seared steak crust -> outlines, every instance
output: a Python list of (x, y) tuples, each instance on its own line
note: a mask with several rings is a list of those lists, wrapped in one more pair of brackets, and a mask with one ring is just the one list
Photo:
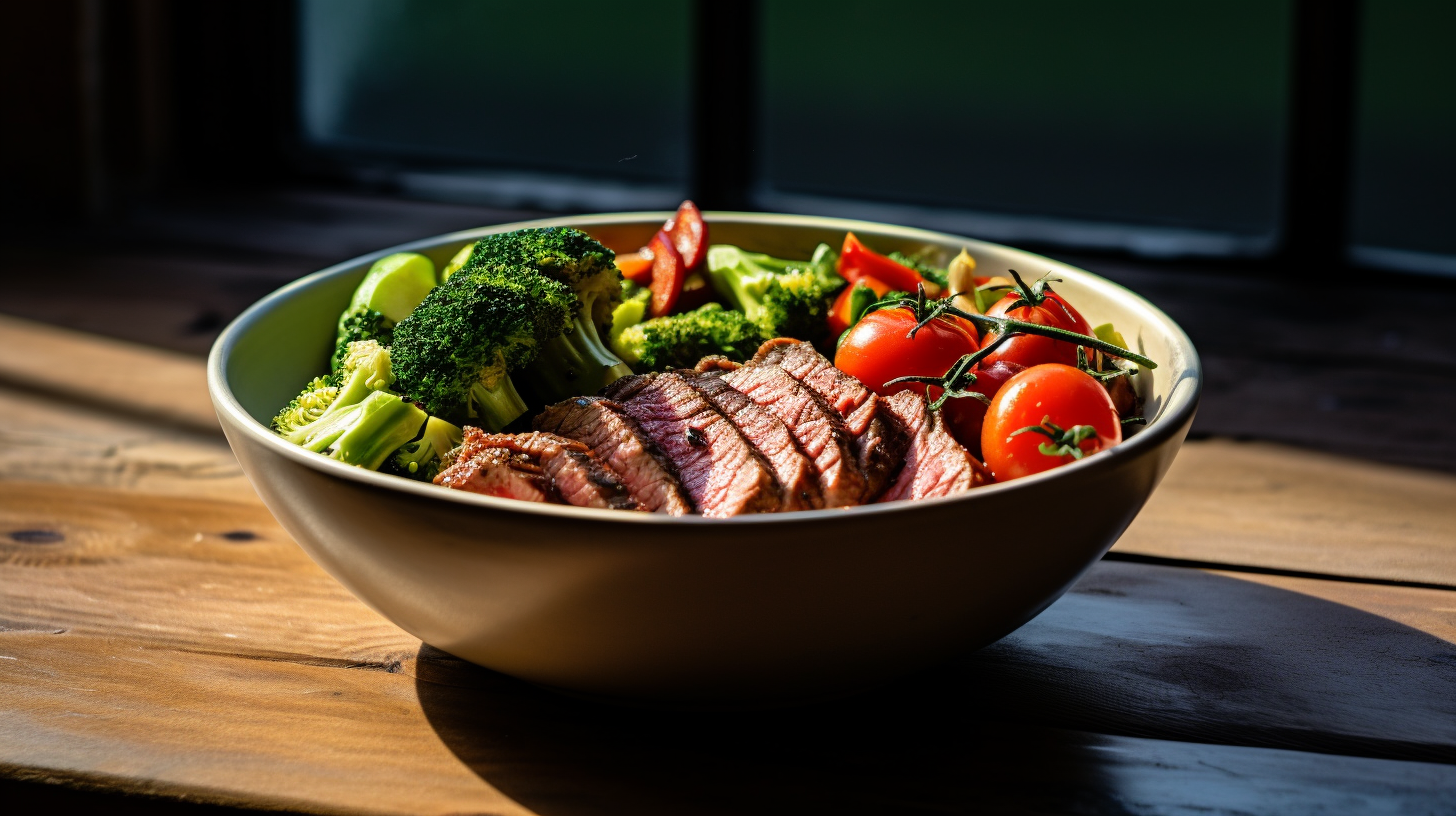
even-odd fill
[(625, 411), (672, 461), (683, 486), (701, 514), (711, 517), (728, 517), (748, 513), (777, 511), (783, 502), (783, 493), (768, 463), (736, 426), (677, 372), (629, 376), (610, 384), (602, 394), (620, 403)]
[(913, 437), (904, 465), (895, 481), (881, 497), (880, 501), (942, 497), (962, 492), (991, 481), (990, 476), (976, 459), (948, 433), (943, 424), (940, 414), (929, 410), (924, 397), (912, 391), (901, 391), (884, 400), (888, 410), (896, 415)]
[(538, 430), (560, 435), (583, 443), (598, 461), (618, 477), (636, 503), (646, 510), (674, 515), (692, 514), (693, 508), (677, 479), (671, 465), (637, 423), (625, 413), (622, 406), (610, 400), (594, 397), (577, 397), (548, 407), (534, 419), (533, 426)]
[(484, 495), (543, 503), (551, 503), (557, 501), (550, 482), (540, 467), (532, 462), (527, 454), (515, 452), (507, 448), (485, 448), (476, 451), (469, 457), (459, 456), (450, 467), (440, 472), (434, 479), (434, 484)]
[(784, 422), (727, 383), (721, 376), (703, 373), (683, 372), (683, 379), (734, 424), (742, 434), (766, 459), (783, 490), (783, 501), (778, 510), (788, 511), (823, 508), (823, 499), (813, 462), (805, 455)]
[(821, 400), (815, 392), (775, 365), (749, 365), (718, 375), (727, 383), (783, 422), (803, 452), (814, 463), (825, 508), (859, 505), (867, 482), (851, 447), (852, 439), (841, 417)]
[(563, 501), (574, 506), (632, 510), (637, 508), (637, 504), (619, 478), (593, 456), (587, 446), (578, 441), (554, 434), (538, 431), (520, 434), (487, 434), (479, 429), (466, 426), (462, 450), (501, 447), (525, 453), (535, 458)]
[(809, 343), (787, 338), (779, 338), (765, 342), (754, 357), (754, 365), (777, 365), (813, 390), (843, 418), (846, 429), (852, 436), (856, 460), (866, 479), (864, 492), (859, 498), (860, 503), (870, 503), (890, 484), (910, 444), (911, 436), (892, 412), (885, 409), (882, 399), (854, 377), (838, 369)]

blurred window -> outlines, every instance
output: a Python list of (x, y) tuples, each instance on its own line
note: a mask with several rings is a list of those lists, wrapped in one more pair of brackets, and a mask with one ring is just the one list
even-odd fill
[(1354, 260), (1381, 267), (1456, 275), (1456, 136), (1456, 51), (1449, 42), (1456, 27), (1456, 4), (1446, 0), (1381, 0), (1364, 4), (1358, 65), (1356, 140), (1351, 235)]
[(757, 199), (761, 206), (883, 218), (968, 231), (990, 238), (1115, 247), (1156, 254), (1260, 254), (1275, 247), (1281, 210), (1290, 86), (1292, 3), (1287, 0), (1186, 0), (1182, 2), (1056, 2), (800, 0), (762, 3), (760, 171)]
[[(306, 143), (384, 168), (396, 182), (434, 196), (497, 200), (508, 205), (618, 208), (673, 205), (686, 191), (690, 160), (691, 4), (664, 0), (470, 2), (466, 0), (300, 0), (300, 115)], [(397, 172), (389, 162), (409, 162), (409, 172)], [(538, 174), (559, 176), (556, 185)]]

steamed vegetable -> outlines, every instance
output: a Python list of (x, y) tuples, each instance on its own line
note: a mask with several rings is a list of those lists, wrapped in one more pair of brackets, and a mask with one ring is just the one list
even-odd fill
[(339, 319), (335, 349), (330, 368), (336, 369), (341, 365), (351, 342), (362, 340), (374, 340), (385, 346), (391, 344), (393, 327), (420, 303), (436, 283), (434, 264), (427, 257), (414, 253), (395, 253), (376, 261), (355, 291), (350, 303)]
[(641, 370), (660, 370), (666, 368), (692, 368), (703, 356), (722, 355), (739, 362), (750, 358), (765, 339), (758, 326), (741, 312), (723, 309), (719, 304), (709, 303), (694, 311), (651, 319), (626, 328), (614, 339), (614, 347), (623, 358)]
[(328, 377), (317, 378), (272, 421), (273, 429), (290, 442), (315, 452), (328, 452), (333, 458), (375, 469), (398, 447), (415, 436), (427, 418), (420, 409), (385, 391), (394, 381), (389, 350), (372, 340), (351, 342), (338, 372)]
[(442, 468), (443, 462), (449, 452), (461, 444), (463, 437), (462, 429), (437, 417), (429, 417), (419, 437), (404, 444), (385, 462), (387, 471), (403, 476), (424, 481), (432, 481)]
[(827, 317), (835, 295), (846, 283), (834, 270), (834, 253), (830, 247), (820, 244), (810, 261), (783, 260), (764, 254), (747, 252), (735, 246), (716, 245), (709, 248), (707, 258), (709, 278), (717, 293), (759, 326), (764, 338), (786, 336), (812, 341), (824, 339), (827, 334)]

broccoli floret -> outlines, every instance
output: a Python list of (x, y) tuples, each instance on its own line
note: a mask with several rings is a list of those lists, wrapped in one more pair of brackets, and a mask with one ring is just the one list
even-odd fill
[(569, 328), (546, 341), (534, 365), (523, 376), (529, 380), (534, 390), (550, 403), (595, 391), (631, 372), (627, 365), (609, 350), (603, 340), (611, 328), (613, 312), (622, 301), (621, 276), (614, 262), (614, 253), (582, 231), (563, 227), (519, 230), (485, 237), (476, 243), (462, 270), (493, 268), (506, 275), (536, 273), (569, 286), (577, 299)]
[(442, 468), (443, 460), (450, 451), (461, 444), (463, 437), (462, 429), (436, 417), (430, 417), (426, 422), (420, 437), (401, 446), (386, 462), (386, 470), (394, 474), (424, 481), (432, 481)]
[(722, 355), (741, 362), (752, 356), (765, 339), (758, 325), (742, 312), (725, 309), (717, 303), (709, 303), (692, 312), (655, 318), (624, 328), (614, 343), (614, 349), (625, 359), (641, 370), (659, 370), (667, 368), (690, 368), (707, 355)]
[(578, 299), (566, 283), (494, 264), (467, 265), (429, 293), (418, 307), (395, 326), (392, 359), (402, 392), (422, 404), (430, 414), (453, 420), (469, 420), (491, 431), (499, 431), (527, 410), (509, 375), (534, 361), (545, 344), (569, 328)]
[[(338, 371), (328, 377), (316, 378), (272, 421), (273, 429), (289, 442), (317, 452), (326, 450), (348, 431), (357, 418), (355, 408), (376, 393), (388, 388), (394, 381), (389, 350), (374, 341), (357, 341), (348, 345), (348, 351)], [(413, 430), (418, 431), (418, 422)]]
[(835, 296), (846, 282), (834, 270), (834, 252), (826, 245), (820, 244), (810, 261), (783, 260), (763, 254), (747, 252), (735, 246), (717, 245), (710, 247), (707, 256), (708, 273), (715, 290), (759, 326), (765, 337), (791, 337), (811, 341), (821, 341), (828, 333), (827, 316)]
[(435, 285), (435, 269), (429, 258), (416, 253), (394, 253), (375, 262), (356, 289), (348, 306), (339, 319), (335, 350), (330, 367), (336, 371), (342, 363), (349, 343), (361, 340), (374, 340), (385, 346), (390, 345), (392, 328), (415, 308)]

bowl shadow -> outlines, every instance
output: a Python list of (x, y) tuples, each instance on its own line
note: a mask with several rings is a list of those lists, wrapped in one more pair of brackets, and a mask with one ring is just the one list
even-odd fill
[[(1153, 751), (1170, 750), (1168, 763), (1134, 762), (1117, 738), (1136, 737), (1456, 764), (1456, 644), (1363, 610), (1233, 576), (1166, 567), (1103, 562), (1044, 614), (1000, 642), (934, 670), (848, 698), (774, 711), (696, 712), (624, 708), (564, 696), (469, 664), (431, 647), (421, 646), (416, 671), (418, 697), (431, 726), (456, 757), (503, 794), (544, 816), (616, 813), (651, 814), (958, 812), (965, 808), (1066, 813), (1143, 813), (1150, 775), (1177, 773), (1176, 743), (1151, 743)], [(1201, 810), (1248, 781), (1196, 776), (1202, 769), (1164, 791)], [(1340, 784), (1376, 798), (1405, 795), (1396, 786), (1351, 777), (1309, 788), (1309, 796)], [(1269, 795), (1298, 795), (1300, 786), (1281, 780)]]

